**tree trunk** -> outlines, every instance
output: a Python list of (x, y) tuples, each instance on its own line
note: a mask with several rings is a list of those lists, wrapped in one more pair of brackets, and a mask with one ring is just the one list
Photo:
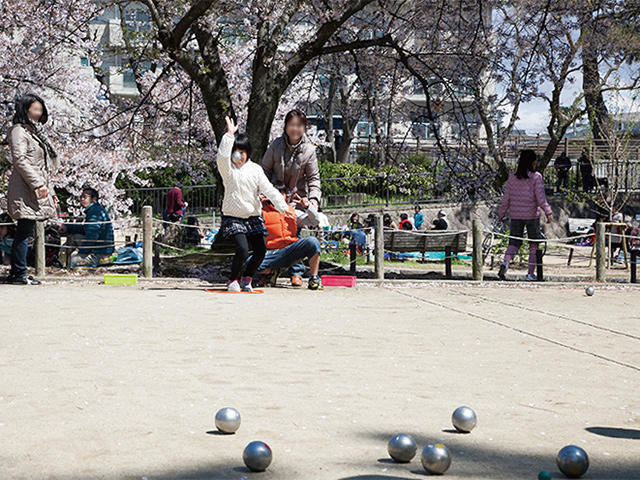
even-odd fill
[(272, 124), (278, 109), (280, 98), (286, 87), (278, 84), (265, 73), (258, 77), (255, 76), (259, 73), (254, 72), (254, 76), (248, 106), (246, 131), (253, 149), (252, 159), (261, 164), (262, 158), (268, 147), (269, 143)]
[(599, 140), (604, 138), (608, 138), (610, 130), (610, 116), (601, 91), (601, 79), (598, 67), (598, 51), (597, 42), (599, 37), (595, 31), (594, 21), (589, 14), (583, 26), (584, 34), (584, 43), (582, 50), (583, 89), (586, 108), (591, 128), (592, 135), (595, 140)]
[(339, 149), (337, 153), (337, 163), (350, 163), (350, 146), (352, 142), (354, 129), (357, 124), (357, 120), (354, 120), (345, 114), (346, 110), (342, 113), (343, 127), (343, 135), (341, 144)]
[(335, 74), (331, 74), (329, 82), (329, 89), (326, 106), (323, 110), (323, 117), (326, 135), (326, 140), (330, 145), (332, 154), (331, 159), (332, 161), (337, 162), (337, 152), (335, 146), (335, 140), (333, 132), (333, 119), (335, 111), (335, 101), (338, 84)]

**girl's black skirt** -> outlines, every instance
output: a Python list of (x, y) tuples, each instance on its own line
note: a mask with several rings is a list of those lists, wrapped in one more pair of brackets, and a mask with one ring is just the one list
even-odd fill
[(224, 239), (231, 239), (237, 234), (241, 233), (250, 236), (255, 236), (259, 235), (266, 236), (267, 232), (262, 216), (255, 216), (244, 219), (230, 216), (223, 216), (221, 222), (221, 233)]

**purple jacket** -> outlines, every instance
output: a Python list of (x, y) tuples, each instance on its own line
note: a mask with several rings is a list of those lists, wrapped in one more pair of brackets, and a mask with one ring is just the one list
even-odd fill
[(538, 172), (529, 172), (529, 178), (525, 179), (519, 179), (512, 173), (509, 177), (505, 185), (504, 194), (499, 211), (500, 218), (504, 217), (508, 210), (511, 219), (521, 219), (526, 220), (539, 218), (540, 213), (539, 209), (543, 209), (546, 215), (552, 215), (551, 209), (546, 199), (542, 175)]

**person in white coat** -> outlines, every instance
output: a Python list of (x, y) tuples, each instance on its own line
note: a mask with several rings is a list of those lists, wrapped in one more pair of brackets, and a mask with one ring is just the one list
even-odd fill
[[(252, 280), (266, 253), (265, 236), (267, 232), (262, 217), (262, 204), (258, 195), (263, 194), (270, 200), (278, 211), (288, 214), (288, 206), (281, 194), (275, 189), (265, 174), (261, 166), (249, 160), (252, 149), (246, 134), (237, 134), (238, 127), (231, 118), (226, 116), (227, 132), (223, 137), (218, 148), (217, 161), (218, 168), (225, 190), (222, 209), (221, 232), (223, 238), (233, 240), (236, 247), (230, 280), (227, 285), (227, 290), (235, 292), (243, 291), (252, 292)], [(253, 253), (248, 263), (249, 247)]]

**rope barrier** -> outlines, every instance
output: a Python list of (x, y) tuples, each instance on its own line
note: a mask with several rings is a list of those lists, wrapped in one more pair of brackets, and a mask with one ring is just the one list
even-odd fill
[(187, 252), (187, 250), (182, 248), (163, 243), (156, 240), (153, 240), (153, 243), (165, 248), (168, 248), (184, 252)]
[(112, 244), (90, 245), (74, 245), (58, 244), (44, 243), (45, 246), (55, 247), (59, 247), (68, 250), (78, 249), (79, 250), (85, 250), (98, 248), (102, 248), (115, 247), (119, 244), (126, 244), (132, 242), (118, 241)]
[[(415, 235), (422, 236), (450, 235), (454, 235), (471, 232), (469, 230), (409, 230), (383, 228), (383, 232), (403, 232)], [(310, 229), (304, 226), (301, 230), (306, 230), (310, 232), (327, 233), (347, 233), (357, 231), (368, 233), (374, 230), (374, 227), (350, 228), (334, 227), (326, 228)]]
[(205, 229), (210, 228), (206, 225), (190, 225), (177, 222), (172, 222), (160, 219), (153, 218), (152, 221), (158, 223), (173, 225), (181, 227), (190, 228), (194, 228)]
[(484, 230), (483, 233), (488, 234), (499, 236), (506, 238), (519, 240), (526, 241), (536, 241), (536, 243), (546, 242), (550, 242), (559, 244), (564, 245), (571, 245), (568, 243), (563, 243), (563, 241), (569, 241), (578, 239), (586, 236), (590, 236), (590, 234), (565, 237), (552, 238), (530, 239), (527, 237), (521, 237), (513, 236), (509, 234), (505, 234), (489, 230)]
[(640, 239), (640, 236), (635, 236), (627, 235), (623, 233), (617, 233), (605, 232), (605, 236), (614, 236), (623, 237), (623, 235), (625, 239), (632, 239), (637, 240), (635, 239)]
[(85, 222), (66, 222), (59, 218), (57, 222), (54, 223), (61, 223), (64, 225), (92, 225), (109, 224), (113, 224), (117, 221), (111, 220), (107, 221)]

